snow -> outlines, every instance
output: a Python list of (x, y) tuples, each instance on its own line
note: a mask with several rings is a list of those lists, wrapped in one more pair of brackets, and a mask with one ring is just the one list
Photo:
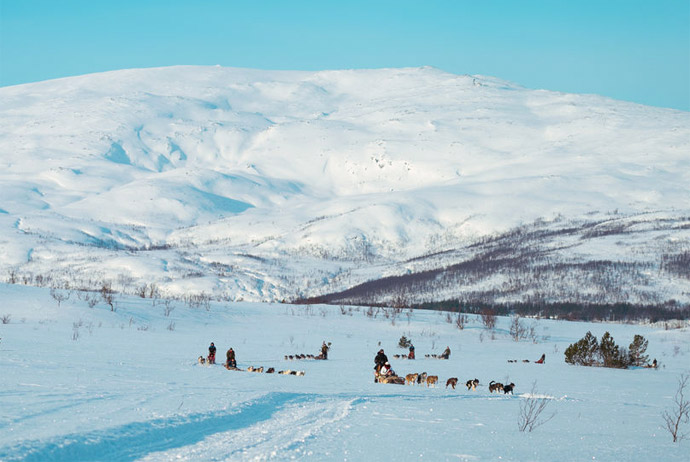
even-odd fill
[[(447, 322), (445, 313), (416, 311), (392, 317), (392, 310), (369, 318), (365, 310), (347, 307), (211, 302), (207, 309), (172, 300), (170, 316), (165, 316), (163, 301), (116, 295), (114, 312), (95, 293), (98, 303), (90, 309), (85, 292), (57, 291), (70, 297), (59, 305), (46, 289), (0, 284), (0, 317), (9, 316), (9, 324), (0, 324), (0, 460), (211, 460), (493, 460), (687, 460), (688, 441), (673, 444), (660, 415), (671, 406), (679, 374), (689, 372), (690, 334), (687, 328), (667, 330), (662, 326), (591, 323), (525, 319), (526, 324), (535, 326), (538, 340), (514, 342), (508, 335), (509, 319), (499, 317), (495, 333), (491, 335), (472, 314), (464, 331)], [(563, 350), (590, 331), (599, 338), (609, 330), (618, 344), (625, 346), (639, 333), (649, 340), (648, 355), (660, 361), (660, 368), (619, 370), (566, 365)], [(398, 374), (425, 371), (439, 376), (438, 387), (386, 385), (373, 383), (373, 356), (383, 347)], [(229, 371), (220, 366), (200, 366), (195, 359), (214, 341), (221, 361), (226, 348), (234, 347), (240, 367), (259, 366), (305, 371), (305, 377)], [(517, 424), (520, 402), (532, 396), (549, 399), (548, 413), (556, 412), (553, 419), (529, 433), (518, 432)], [(284, 354), (317, 353), (323, 340), (333, 342), (328, 361), (288, 361)], [(393, 354), (407, 353), (396, 346), (402, 334), (415, 343), (417, 360), (393, 359)], [(490, 380), (516, 383), (515, 395), (491, 394), (487, 388)], [(448, 345), (452, 351), (449, 361), (424, 358), (424, 354), (439, 353)], [(467, 391), (463, 382), (476, 377), (481, 381), (477, 391)], [(448, 377), (459, 377), (458, 389), (444, 388)], [(507, 363), (508, 359), (531, 359), (530, 363)], [(532, 363), (546, 352), (544, 365)]]
[[(558, 293), (569, 299), (599, 293), (628, 302), (690, 301), (690, 279), (663, 269), (660, 258), (690, 249), (690, 114), (600, 98), (529, 89), (493, 77), (453, 75), (431, 68), (303, 72), (181, 66), (127, 70), (0, 88), (0, 320), (0, 404), (0, 460), (457, 460), (687, 460), (687, 441), (673, 445), (660, 416), (671, 405), (678, 375), (688, 372), (689, 328), (535, 320), (536, 341), (514, 342), (508, 335), (509, 319), (501, 318), (492, 334), (473, 315), (461, 332), (439, 312), (381, 310), (343, 306), (290, 305), (278, 301), (336, 292), (376, 278), (449, 267), (497, 250), (548, 254), (535, 279), (510, 301), (535, 293)], [(660, 369), (609, 370), (565, 365), (562, 351), (590, 330), (599, 338), (607, 329), (623, 347), (638, 333), (649, 339), (649, 356), (660, 360)], [(531, 275), (507, 269), (457, 282), (439, 272), (439, 286), (409, 296), (418, 301), (449, 299), (502, 287)], [(374, 384), (373, 356), (383, 346), (398, 374), (427, 371), (440, 377), (437, 387)], [(259, 366), (306, 371), (304, 376), (229, 371), (196, 363), (213, 340), (222, 353), (232, 345), (240, 367)], [(602, 278), (618, 284), (610, 288), (575, 270), (557, 274), (544, 268), (605, 260), (640, 265)], [(546, 398), (554, 418), (529, 434), (516, 429), (520, 404), (533, 397)], [(328, 361), (287, 361), (283, 355), (317, 352), (323, 340), (334, 343)], [(401, 334), (414, 341), (418, 360), (393, 359)], [(489, 381), (516, 382), (515, 395), (489, 394)], [(112, 312), (98, 292), (104, 286), (116, 291)], [(423, 357), (448, 347), (453, 351), (448, 362)], [(475, 377), (481, 382), (477, 391), (466, 391), (464, 382)], [(458, 390), (444, 388), (448, 377), (459, 378)], [(134, 296), (144, 288), (157, 295), (154, 299)], [(546, 365), (532, 364), (546, 352)]]
[[(690, 156), (690, 115), (686, 112), (642, 106), (595, 96), (532, 90), (492, 77), (449, 74), (433, 68), (324, 71), (316, 72), (274, 71), (195, 66), (124, 70), (0, 88), (0, 247), (0, 272), (50, 280), (47, 285), (79, 285), (96, 289), (105, 280), (132, 294), (139, 285), (154, 283), (171, 296), (190, 290), (190, 275), (205, 274), (198, 287), (233, 300), (276, 301), (339, 291), (373, 278), (407, 272), (409, 259), (466, 247), (478, 241), (536, 222), (570, 227), (608, 219), (637, 220), (654, 216), (676, 221), (671, 231), (644, 234), (646, 247), (631, 243), (632, 233), (604, 242), (594, 238), (572, 239), (567, 243), (581, 261), (596, 261), (618, 253), (643, 264), (658, 265), (658, 255), (690, 246)], [(652, 271), (646, 289), (659, 300), (689, 301), (690, 283), (684, 278)], [(558, 262), (572, 262), (570, 252), (555, 252)], [(230, 269), (219, 274), (211, 265), (223, 261)], [(453, 259), (435, 262), (442, 268), (460, 262)], [(247, 265), (247, 254), (257, 258)]]

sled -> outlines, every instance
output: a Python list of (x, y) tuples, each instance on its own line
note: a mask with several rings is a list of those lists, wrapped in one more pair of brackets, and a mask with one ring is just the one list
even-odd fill
[(378, 382), (379, 383), (393, 384), (404, 385), (405, 383), (405, 379), (404, 377), (394, 376), (377, 376)]

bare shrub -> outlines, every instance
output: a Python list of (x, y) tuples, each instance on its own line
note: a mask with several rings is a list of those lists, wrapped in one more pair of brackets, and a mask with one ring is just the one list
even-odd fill
[(94, 308), (97, 303), (98, 303), (98, 299), (94, 296), (95, 297), (89, 297), (87, 296), (86, 300), (89, 308)]
[(525, 326), (521, 319), (520, 315), (517, 315), (511, 318), (511, 323), (509, 332), (514, 341), (518, 342), (519, 340), (527, 338), (531, 338), (533, 341), (533, 343), (537, 343), (537, 339), (535, 326), (533, 325), (529, 328)]
[(54, 287), (50, 289), (50, 294), (53, 299), (58, 303), (58, 307), (60, 307), (62, 302), (70, 298), (70, 293), (68, 292), (66, 293), (61, 291)]
[(490, 309), (483, 309), (480, 315), (481, 319), (484, 326), (487, 330), (494, 330), (496, 323), (496, 316), (494, 311)]
[(170, 331), (174, 331), (175, 329), (175, 322), (171, 321), (167, 327), (168, 330)]
[(100, 292), (103, 300), (110, 308), (110, 310), (114, 312), (115, 310), (113, 298), (113, 293), (112, 286), (110, 282), (104, 282), (101, 287)]
[(206, 311), (210, 311), (211, 295), (204, 292), (200, 292), (202, 293), (188, 295), (184, 297), (185, 303), (191, 308), (199, 308), (203, 307)]
[(672, 436), (674, 442), (678, 442), (688, 437), (687, 433), (681, 432), (681, 424), (687, 424), (690, 419), (690, 401), (685, 396), (685, 389), (687, 388), (690, 375), (686, 374), (682, 374), (678, 379), (678, 388), (675, 395), (673, 405), (671, 409), (662, 413), (662, 417), (666, 428)]
[(9, 284), (16, 284), (18, 281), (18, 277), (17, 273), (15, 269), (11, 269), (13, 270), (10, 270), (8, 276), (8, 280), (7, 280)]
[(79, 328), (83, 326), (83, 322), (81, 319), (77, 322), (73, 322), (73, 329), (72, 340), (74, 341), (78, 340), (80, 334), (79, 332)]
[(518, 419), (518, 427), (520, 432), (530, 432), (549, 421), (555, 416), (555, 412), (545, 418), (540, 417), (547, 407), (550, 401), (547, 397), (537, 397), (536, 380), (532, 386), (529, 396), (521, 401), (520, 404)]
[(459, 313), (456, 319), (455, 323), (458, 329), (463, 331), (468, 321), (468, 319), (467, 315)]
[[(148, 297), (151, 298), (160, 298), (160, 291), (158, 287), (155, 283), (151, 283), (149, 286), (148, 291)], [(210, 301), (210, 297), (209, 295), (209, 299)]]
[(174, 309), (174, 306), (172, 306), (172, 302), (170, 299), (166, 299), (163, 303), (164, 309), (164, 315), (165, 317), (169, 317), (171, 313)]
[(6, 314), (1, 317), (0, 318), (0, 322), (2, 322), (2, 324), (9, 324), (11, 319), (11, 315), (10, 314)]

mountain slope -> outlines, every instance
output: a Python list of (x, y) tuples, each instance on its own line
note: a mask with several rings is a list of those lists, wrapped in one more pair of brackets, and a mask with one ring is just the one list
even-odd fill
[[(234, 299), (268, 300), (297, 298), (341, 291), (371, 279), (457, 265), (483, 257), (472, 249), (525, 230), (552, 238), (509, 241), (518, 255), (539, 250), (541, 257), (525, 259), (516, 273), (492, 270), (471, 281), (456, 277), (449, 288), (427, 287), (409, 297), (422, 300), (476, 293), (499, 299), (525, 299), (538, 291), (549, 299), (574, 299), (586, 277), (555, 289), (565, 266), (606, 260), (613, 265), (601, 274), (629, 274), (617, 261), (638, 265), (646, 286), (631, 301), (690, 299), (690, 280), (684, 271), (671, 271), (665, 262), (682, 260), (690, 247), (690, 114), (589, 96), (527, 89), (491, 77), (453, 75), (431, 68), (299, 72), (184, 66), (120, 71), (0, 88), (0, 253), (0, 269), (16, 280), (45, 285), (69, 284), (97, 287), (108, 281), (119, 290), (132, 292), (143, 284), (154, 283), (169, 294), (206, 291)], [(590, 290), (616, 300), (641, 278), (612, 277), (616, 292), (594, 283)], [(548, 268), (549, 278), (527, 276), (537, 268)], [(520, 280), (519, 289), (507, 289), (505, 277)], [(394, 290), (376, 296), (392, 298)]]

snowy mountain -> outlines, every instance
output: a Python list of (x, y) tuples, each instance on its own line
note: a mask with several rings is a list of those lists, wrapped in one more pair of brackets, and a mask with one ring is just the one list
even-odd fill
[[(668, 300), (690, 302), (690, 113), (649, 107), (593, 96), (532, 90), (490, 77), (449, 74), (432, 68), (299, 72), (182, 66), (118, 71), (0, 88), (0, 270), (8, 281), (38, 285), (98, 288), (109, 283), (116, 290), (132, 293), (152, 284), (168, 295), (203, 292), (232, 300), (292, 300), (364, 288), (332, 301), (388, 301), (401, 296), (408, 302), (446, 299), (620, 301), (652, 303)], [(380, 280), (375, 290), (359, 284)]]

